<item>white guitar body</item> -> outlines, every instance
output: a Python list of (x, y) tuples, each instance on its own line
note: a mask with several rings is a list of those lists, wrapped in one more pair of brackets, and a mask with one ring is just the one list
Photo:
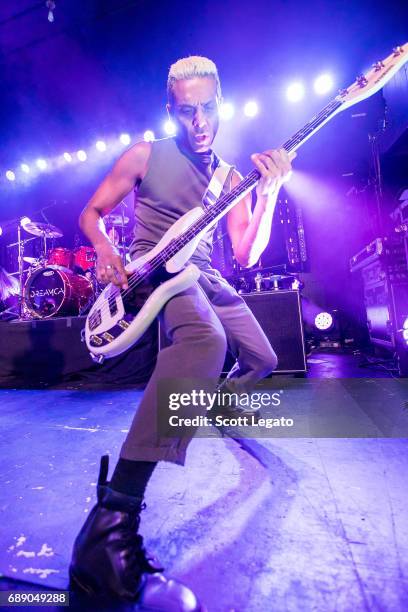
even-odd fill
[[(120, 289), (113, 284), (109, 284), (103, 291), (96, 301), (88, 315), (85, 327), (85, 341), (93, 357), (98, 361), (102, 362), (104, 358), (109, 358), (119, 355), (140, 339), (170, 298), (191, 286), (197, 281), (200, 275), (200, 271), (196, 265), (191, 264), (183, 269), (185, 264), (196, 249), (202, 235), (198, 235), (166, 263), (166, 271), (176, 275), (169, 280), (166, 280), (153, 291), (137, 314), (129, 324), (125, 317), (125, 309)], [(176, 238), (203, 214), (203, 209), (197, 207), (184, 215), (174, 223), (164, 235), (160, 241), (150, 252), (131, 262), (125, 268), (127, 272), (133, 272), (141, 268), (150, 261), (175, 238)], [(91, 324), (95, 319), (101, 322), (91, 329)], [(115, 306), (112, 313), (109, 305), (114, 300)], [(114, 330), (120, 328), (120, 333), (117, 337)], [(98, 347), (98, 339), (102, 340)]]
[[(191, 286), (200, 276), (200, 270), (193, 264), (185, 266), (205, 233), (213, 225), (255, 187), (260, 178), (259, 170), (253, 170), (237, 185), (228, 193), (218, 199), (205, 211), (200, 207), (194, 208), (173, 224), (160, 241), (149, 253), (127, 265), (126, 270), (134, 274), (129, 279), (129, 290), (121, 290), (112, 284), (106, 287), (93, 306), (87, 318), (85, 330), (85, 339), (92, 356), (96, 361), (102, 361), (106, 357), (113, 357), (123, 352), (138, 340), (147, 329), (165, 304), (171, 297)], [(392, 53), (382, 61), (377, 62), (366, 74), (361, 76), (347, 89), (342, 90), (328, 105), (282, 146), (288, 152), (295, 151), (324, 125), (338, 113), (374, 94), (408, 61), (408, 43), (394, 49)], [(154, 289), (140, 309), (131, 305), (131, 300), (125, 300), (130, 292), (150, 277), (156, 270), (165, 268), (167, 274), (175, 274), (170, 279), (166, 279)]]

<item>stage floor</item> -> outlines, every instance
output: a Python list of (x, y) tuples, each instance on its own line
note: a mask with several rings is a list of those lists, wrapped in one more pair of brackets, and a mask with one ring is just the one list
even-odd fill
[[(408, 607), (408, 533), (406, 527), (408, 448), (407, 439), (368, 439), (285, 438), (236, 440), (227, 437), (216, 439), (196, 439), (191, 443), (186, 467), (160, 463), (149, 485), (141, 529), (147, 545), (165, 565), (168, 574), (181, 579), (195, 591), (210, 612), (320, 611), (383, 610), (398, 612)], [(56, 389), (52, 390), (0, 390), (1, 455), (0, 520), (0, 571), (4, 578), (1, 588), (23, 588), (25, 580), (45, 588), (65, 589), (72, 542), (94, 501), (100, 455), (111, 454), (111, 470), (142, 393), (138, 391), (89, 391)], [(338, 356), (313, 355), (327, 370), (338, 373)], [(384, 411), (391, 396), (388, 389), (384, 399)], [(399, 381), (390, 380), (398, 396)]]

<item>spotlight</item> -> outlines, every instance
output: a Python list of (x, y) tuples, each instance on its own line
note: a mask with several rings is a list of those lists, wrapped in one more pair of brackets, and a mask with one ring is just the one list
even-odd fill
[(176, 127), (174, 123), (174, 122), (169, 119), (169, 120), (166, 121), (163, 126), (165, 133), (170, 136), (174, 135), (176, 132)]
[(87, 155), (85, 151), (83, 150), (79, 150), (76, 155), (77, 155), (78, 160), (82, 162), (86, 161), (87, 157)]
[(120, 136), (120, 140), (122, 144), (126, 146), (130, 144), (131, 140), (131, 139), (130, 135), (126, 133), (122, 133)]
[(27, 224), (31, 223), (31, 219), (28, 217), (22, 217), (20, 221), (20, 225), (24, 228)]
[(323, 95), (327, 93), (333, 89), (334, 83), (332, 76), (329, 74), (323, 74), (315, 79), (314, 84), (314, 89), (315, 93), (319, 95)]
[(106, 151), (107, 147), (106, 143), (104, 141), (100, 140), (98, 140), (95, 145), (97, 150), (101, 152), (102, 152)]
[(3, 230), (1, 226), (0, 227), (0, 237), (3, 233)]
[(234, 107), (231, 103), (227, 102), (220, 104), (219, 111), (219, 115), (220, 119), (225, 120), (230, 120), (234, 115), (235, 111)]
[(259, 112), (259, 108), (257, 102), (252, 100), (247, 102), (244, 107), (244, 113), (246, 116), (251, 118), (256, 116)]
[(41, 170), (45, 170), (47, 167), (47, 161), (43, 159), (38, 159), (36, 162), (37, 167)]
[(145, 142), (150, 142), (154, 141), (155, 137), (155, 135), (153, 131), (151, 130), (146, 130), (144, 133), (143, 138)]
[(318, 330), (323, 331), (327, 331), (332, 328), (333, 324), (333, 318), (331, 314), (327, 312), (321, 312), (316, 315), (314, 322), (315, 326)]
[(72, 155), (70, 153), (66, 152), (64, 152), (63, 156), (64, 160), (68, 163), (72, 162)]
[(403, 338), (408, 346), (408, 317), (407, 317), (404, 322), (403, 325)]
[(25, 173), (28, 174), (30, 172), (30, 168), (26, 163), (22, 163), (20, 166), (21, 170)]
[(286, 92), (286, 96), (288, 100), (289, 101), (294, 103), (300, 101), (304, 96), (305, 92), (303, 84), (300, 82), (295, 82), (288, 86)]
[(14, 181), (16, 177), (15, 178), (15, 173), (11, 170), (7, 170), (5, 174), (7, 179), (10, 181)]

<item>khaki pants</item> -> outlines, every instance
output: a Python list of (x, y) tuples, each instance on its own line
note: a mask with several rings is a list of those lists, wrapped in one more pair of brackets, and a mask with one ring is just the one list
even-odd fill
[[(252, 313), (244, 301), (216, 270), (207, 270), (202, 273), (198, 282), (187, 290), (173, 297), (164, 307), (161, 314), (161, 323), (172, 344), (159, 352), (155, 369), (147, 386), (121, 450), (120, 456), (125, 459), (157, 462), (163, 460), (184, 465), (187, 446), (192, 438), (190, 434), (179, 438), (161, 437), (157, 432), (157, 387), (159, 379), (203, 379), (205, 392), (213, 392), (216, 388), (225, 358), (227, 344), (237, 360), (238, 367), (234, 368), (233, 378), (229, 381), (229, 391), (248, 392), (256, 382), (276, 368), (277, 358), (266, 336)], [(179, 392), (189, 392), (189, 389), (179, 388)]]

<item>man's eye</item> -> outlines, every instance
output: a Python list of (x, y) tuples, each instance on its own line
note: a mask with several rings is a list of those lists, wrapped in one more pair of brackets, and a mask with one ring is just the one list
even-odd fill
[(189, 107), (182, 107), (180, 110), (181, 114), (187, 116), (192, 116), (194, 113), (194, 109)]

